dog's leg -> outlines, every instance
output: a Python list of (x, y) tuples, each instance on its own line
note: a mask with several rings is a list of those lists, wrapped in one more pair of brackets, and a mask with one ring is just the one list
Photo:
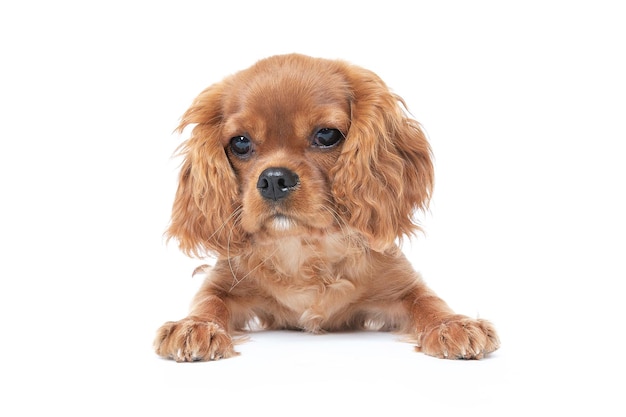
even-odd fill
[(179, 321), (166, 323), (158, 329), (154, 344), (157, 355), (181, 362), (214, 360), (231, 357), (238, 354), (234, 350), (231, 336), (227, 332), (230, 314), (225, 302), (217, 296), (208, 294), (203, 287), (196, 297), (191, 312), (187, 317)]
[(429, 355), (441, 358), (456, 359), (479, 359), (498, 348), (500, 343), (494, 326), (486, 320), (472, 318), (454, 313), (444, 301), (422, 284), (414, 290), (410, 294), (405, 300), (411, 315), (413, 329), (417, 331), (417, 350)]

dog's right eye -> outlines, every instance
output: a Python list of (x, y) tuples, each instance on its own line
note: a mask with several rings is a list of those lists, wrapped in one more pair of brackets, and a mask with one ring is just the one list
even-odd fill
[(250, 154), (252, 150), (252, 144), (249, 138), (242, 136), (236, 136), (230, 139), (230, 147), (232, 151), (235, 155), (242, 157)]

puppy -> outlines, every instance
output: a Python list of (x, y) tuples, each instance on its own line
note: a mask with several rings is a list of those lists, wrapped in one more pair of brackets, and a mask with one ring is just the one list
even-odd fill
[(267, 329), (298, 329), (314, 333), (352, 329), (376, 329), (399, 332), (414, 339), (418, 351), (440, 358), (478, 359), (500, 347), (495, 329), (489, 321), (458, 315), (428, 287), (400, 251), (396, 241), (419, 230), (412, 213), (427, 208), (433, 185), (433, 170), (430, 147), (418, 123), (405, 115), (403, 99), (391, 92), (376, 74), (348, 63), (294, 54), (270, 57), (205, 89), (183, 115), (178, 131), (195, 124), (189, 139), (178, 148), (183, 159), (167, 237), (178, 240), (181, 250), (191, 257), (217, 256), (214, 267), (199, 267), (208, 275), (194, 299), (189, 316), (179, 321), (165, 323), (158, 331), (154, 344), (157, 355), (183, 362), (227, 358), (238, 354), (233, 348), (233, 335), (255, 324)]

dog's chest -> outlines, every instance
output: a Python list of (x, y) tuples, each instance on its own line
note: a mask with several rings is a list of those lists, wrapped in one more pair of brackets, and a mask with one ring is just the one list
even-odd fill
[(340, 245), (335, 241), (304, 241), (299, 238), (282, 242), (272, 250), (272, 256), (265, 258), (259, 284), (269, 296), (282, 306), (292, 313), (293, 317), (298, 321), (297, 325), (313, 331), (336, 310), (351, 302), (358, 292), (356, 279), (346, 266), (347, 251), (345, 245)]

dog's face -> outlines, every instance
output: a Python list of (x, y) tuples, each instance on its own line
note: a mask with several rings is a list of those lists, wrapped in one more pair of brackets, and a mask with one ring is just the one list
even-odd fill
[(303, 74), (304, 68), (295, 68), (291, 65), (279, 65), (268, 69), (265, 73), (250, 72), (248, 80), (235, 82), (230, 93), (224, 100), (224, 119), (221, 136), (221, 144), (236, 175), (241, 197), (240, 227), (258, 241), (296, 234), (310, 234), (339, 227), (336, 217), (337, 208), (332, 193), (330, 175), (339, 158), (350, 123), (349, 90), (339, 75), (331, 72)]
[(200, 94), (183, 117), (179, 128), (181, 132), (188, 124), (196, 124), (191, 137), (180, 149), (184, 159), (168, 235), (179, 240), (182, 249), (190, 254), (216, 253), (222, 256), (232, 256), (257, 244), (287, 236), (323, 236), (331, 231), (359, 235), (369, 248), (382, 252), (393, 245), (396, 238), (412, 233), (417, 227), (411, 218), (414, 209), (426, 207), (431, 192), (433, 177), (429, 146), (417, 122), (405, 116), (399, 97), (391, 93), (382, 81), (372, 72), (342, 62), (311, 58), (300, 55), (285, 55), (269, 58), (210, 87)]

